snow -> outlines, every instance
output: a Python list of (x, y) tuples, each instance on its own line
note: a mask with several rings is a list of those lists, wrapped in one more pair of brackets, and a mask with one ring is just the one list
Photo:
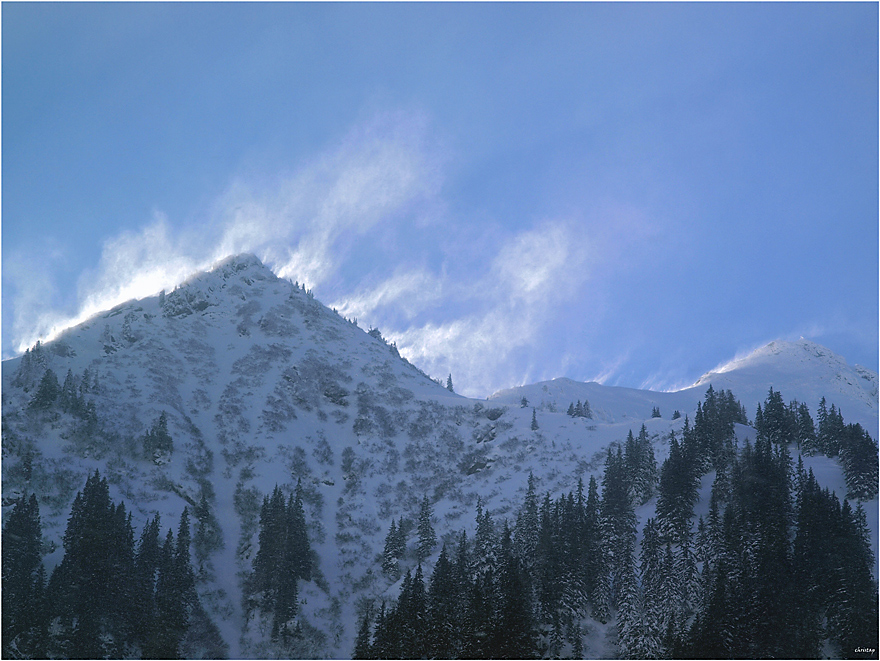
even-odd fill
[[(256, 551), (259, 505), (276, 484), (289, 492), (302, 478), (311, 540), (324, 581), (301, 585), (301, 614), (327, 636), (310, 650), (311, 658), (347, 658), (353, 649), (359, 600), (393, 598), (400, 587), (382, 574), (378, 560), (391, 519), (415, 519), (425, 493), (433, 502), (437, 538), (450, 544), (464, 528), (472, 540), (478, 498), (496, 519), (514, 519), (531, 471), (540, 491), (557, 495), (574, 489), (578, 479), (601, 478), (607, 446), (646, 425), (659, 465), (668, 454), (668, 435), (693, 414), (707, 387), (731, 389), (752, 415), (772, 384), (789, 401), (796, 398), (814, 409), (822, 395), (842, 409), (846, 422), (859, 422), (878, 438), (877, 374), (848, 366), (841, 358), (811, 342), (777, 343), (703, 377), (694, 387), (677, 392), (653, 392), (561, 379), (504, 390), (481, 402), (453, 394), (398, 356), (394, 348), (321, 305), (306, 292), (277, 277), (250, 254), (226, 260), (165, 294), (127, 302), (68, 330), (41, 350), (61, 382), (70, 368), (76, 376), (88, 368), (99, 373), (100, 392), (93, 396), (109, 442), (88, 449), (71, 440), (72, 419), (66, 415), (40, 422), (21, 412), (34, 393), (11, 385), (23, 358), (2, 363), (4, 431), (3, 503), (25, 488), (40, 492), (44, 535), (59, 547), (45, 559), (49, 572), (62, 556), (60, 541), (73, 497), (96, 467), (109, 479), (112, 497), (133, 512), (136, 536), (153, 513), (160, 513), (164, 529), (176, 525), (187, 498), (198, 499), (200, 485), (207, 480), (215, 494), (213, 510), (223, 529), (225, 546), (211, 556), (215, 576), (198, 588), (234, 659), (266, 655), (266, 638), (252, 620), (245, 635), (240, 582)], [(131, 456), (130, 448), (163, 410), (176, 448), (170, 462), (162, 466)], [(838, 462), (820, 456), (803, 459), (823, 485), (846, 494)], [(37, 476), (27, 485), (16, 472), (18, 446), (30, 443), (41, 453)], [(608, 657), (603, 627), (596, 623), (585, 652), (593, 656)], [(564, 411), (576, 400), (589, 400), (594, 419), (570, 418)], [(877, 499), (865, 504), (877, 555)], [(705, 476), (698, 511), (705, 514), (711, 478)], [(638, 511), (640, 522), (653, 515), (654, 499)], [(424, 569), (427, 577), (440, 551), (440, 543)], [(416, 566), (413, 553), (404, 560), (404, 569)], [(539, 428), (530, 430), (534, 406)], [(650, 418), (655, 405), (664, 417)]]

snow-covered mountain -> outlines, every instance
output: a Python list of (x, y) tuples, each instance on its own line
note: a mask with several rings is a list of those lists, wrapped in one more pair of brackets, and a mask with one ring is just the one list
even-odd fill
[[(815, 408), (821, 395), (877, 438), (877, 374), (850, 366), (829, 351), (809, 342), (775, 343), (704, 377), (688, 390), (667, 393), (616, 388), (562, 379), (501, 391), (484, 402), (455, 395), (402, 358), (377, 330), (365, 331), (322, 305), (300, 287), (278, 277), (251, 255), (230, 258), (167, 293), (119, 305), (2, 365), (3, 512), (19, 493), (39, 494), (49, 572), (63, 557), (61, 542), (73, 498), (96, 467), (109, 481), (113, 498), (125, 502), (138, 532), (156, 512), (168, 527), (204, 496), (222, 530), (223, 543), (203, 565), (198, 588), (203, 604), (220, 631), (231, 658), (269, 658), (280, 654), (258, 621), (246, 621), (242, 603), (242, 579), (250, 572), (256, 549), (261, 500), (278, 485), (288, 494), (301, 482), (310, 540), (319, 560), (315, 579), (301, 586), (299, 614), (307, 634), (296, 652), (307, 658), (338, 658), (352, 655), (359, 606), (369, 599), (395, 596), (400, 586), (381, 572), (381, 552), (391, 520), (415, 521), (426, 494), (434, 505), (434, 525), (441, 542), (452, 541), (463, 528), (471, 535), (478, 501), (496, 517), (514, 519), (532, 471), (540, 491), (558, 494), (572, 489), (580, 477), (601, 476), (607, 446), (646, 425), (660, 464), (668, 453), (668, 432), (681, 429), (684, 417), (672, 420), (673, 411), (692, 416), (708, 385), (733, 390), (751, 416), (772, 387)], [(48, 368), (63, 382), (68, 372), (94, 402), (97, 424), (87, 428), (78, 418), (56, 409), (40, 411), (29, 407)], [(145, 457), (142, 445), (146, 432), (164, 412), (175, 449), (169, 456)], [(569, 403), (589, 400), (593, 419), (566, 416)], [(583, 652), (589, 657), (610, 657), (602, 637), (593, 637)], [(843, 489), (840, 473), (832, 460), (823, 460), (830, 487)], [(416, 566), (412, 532), (405, 566)], [(876, 499), (870, 506), (876, 551)], [(426, 576), (440, 551), (440, 543), (427, 561)]]
[(825, 397), (829, 406), (833, 403), (842, 410), (847, 422), (858, 422), (876, 438), (878, 434), (878, 374), (862, 366), (850, 366), (845, 359), (822, 346), (802, 338), (796, 342), (775, 341), (705, 374), (690, 387), (672, 392), (660, 392), (605, 386), (594, 382), (583, 383), (564, 378), (503, 390), (492, 395), (489, 399), (507, 404), (519, 403), (523, 397), (539, 408), (565, 411), (570, 403), (585, 399), (589, 401), (595, 418), (607, 422), (649, 418), (655, 405), (665, 415), (679, 409), (682, 414), (693, 411), (710, 385), (716, 390), (731, 390), (745, 407), (750, 417), (754, 415), (758, 404), (766, 400), (769, 388), (780, 391), (787, 402), (795, 399), (808, 405), (814, 413), (821, 398)]

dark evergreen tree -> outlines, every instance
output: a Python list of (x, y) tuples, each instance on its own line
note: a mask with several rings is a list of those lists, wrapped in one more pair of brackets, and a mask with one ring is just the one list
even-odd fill
[(353, 659), (366, 659), (379, 658), (373, 656), (373, 650), (371, 642), (371, 620), (369, 608), (361, 617), (357, 637), (356, 637), (354, 650), (352, 656)]
[(446, 385), (446, 389), (451, 392), (454, 392), (453, 381), (452, 383), (451, 373), (450, 373), (447, 379)]
[(289, 499), (287, 507), (287, 519), (288, 523), (287, 536), (288, 542), (287, 551), (291, 568), (296, 577), (305, 581), (311, 581), (313, 560), (304, 510), (301, 481), (298, 481), (292, 499)]
[(430, 580), (427, 603), (426, 621), (428, 649), (428, 658), (445, 659), (458, 658), (461, 651), (460, 620), (462, 602), (452, 563), (448, 559), (444, 544)]
[(523, 504), (518, 514), (515, 530), (514, 545), (518, 556), (522, 559), (529, 571), (534, 563), (534, 558), (538, 544), (540, 528), (539, 514), (537, 496), (535, 490), (535, 479), (531, 471), (528, 480), (527, 489)]
[(663, 655), (660, 643), (666, 628), (662, 619), (664, 609), (663, 596), (663, 557), (661, 551), (662, 547), (659, 532), (654, 519), (648, 519), (644, 527), (641, 549), (640, 575), (643, 594), (642, 617), (645, 636), (653, 640), (651, 655), (646, 655), (650, 652), (646, 649), (643, 658), (659, 658)]
[(533, 407), (533, 412), (531, 424), (531, 428), (534, 432), (535, 431), (539, 428), (536, 416), (536, 411)]
[(158, 658), (159, 651), (155, 647), (159, 637), (158, 629), (159, 625), (156, 598), (156, 588), (161, 557), (161, 548), (159, 539), (160, 527), (160, 519), (158, 515), (148, 521), (143, 530), (138, 544), (134, 568), (132, 600), (133, 604), (131, 625), (135, 643), (140, 646), (141, 654), (144, 658)]
[(584, 399), (582, 411), (582, 416), (588, 419), (593, 419), (593, 414), (590, 406), (588, 400)]
[(399, 577), (400, 571), (399, 562), (398, 531), (396, 522), (393, 518), (385, 539), (382, 566), (383, 571), (391, 577)]
[(775, 390), (771, 387), (763, 409), (762, 423), (759, 427), (756, 417), (756, 426), (759, 436), (763, 435), (772, 445), (787, 445), (794, 442), (796, 431), (793, 427), (791, 419), (780, 392)]
[(878, 494), (878, 446), (864, 429), (858, 424), (851, 424), (846, 426), (840, 445), (839, 455), (840, 463), (843, 468), (848, 492), (848, 497), (863, 501), (873, 499)]
[(491, 637), (492, 652), (490, 658), (513, 659), (524, 659), (535, 658), (534, 626), (527, 579), (517, 559), (511, 553), (505, 553), (498, 577), (497, 592), (499, 602)]
[(194, 510), (194, 514), (196, 521), (193, 539), (193, 547), (197, 565), (197, 572), (199, 576), (204, 577), (211, 575), (212, 566), (209, 559), (211, 553), (224, 547), (222, 530), (211, 509), (205, 490), (203, 489), (200, 495), (199, 503)]
[(418, 525), (418, 532), (419, 536), (418, 547), (418, 559), (420, 563), (430, 555), (437, 543), (437, 538), (432, 524), (433, 508), (431, 502), (426, 494), (421, 504)]
[(484, 574), (477, 575), (470, 586), (467, 604), (464, 616), (462, 631), (462, 658), (469, 659), (483, 659), (490, 658), (489, 646), (493, 615), (491, 604), (491, 596), (494, 592), (495, 587), (491, 568)]
[(173, 440), (168, 430), (166, 413), (163, 411), (151, 427), (143, 439), (143, 444), (145, 457), (149, 459), (156, 460), (163, 456), (173, 452)]
[(42, 532), (38, 502), (35, 495), (23, 494), (16, 500), (11, 512), (5, 518), (2, 534), (2, 607), (2, 649), (4, 658), (46, 658), (47, 623), (45, 597), (45, 571), (42, 564)]
[(297, 580), (311, 580), (311, 552), (302, 504), (301, 489), (299, 484), (295, 493), (286, 500), (280, 488), (276, 486), (271, 497), (265, 497), (261, 511), (259, 539), (259, 548), (254, 559), (249, 591), (253, 598), (250, 606), (258, 608), (271, 618), (271, 637), (276, 640), (280, 637), (287, 642), (294, 634), (297, 625), (292, 621), (297, 612), (298, 586)]
[(61, 393), (61, 389), (56, 374), (50, 369), (46, 369), (41, 379), (37, 389), (29, 404), (29, 408), (36, 410), (44, 410), (49, 408), (56, 403)]
[(609, 602), (612, 607), (617, 605), (624, 571), (634, 551), (636, 536), (636, 519), (625, 475), (626, 469), (621, 449), (618, 445), (616, 453), (609, 449), (603, 479), (603, 491), (601, 505), (601, 529), (607, 560), (607, 567), (609, 578)]
[(690, 522), (693, 515), (693, 509), (698, 497), (698, 476), (694, 474), (694, 461), (681, 447), (673, 434), (670, 434), (670, 454), (662, 466), (660, 472), (657, 507), (657, 522), (662, 535), (674, 544), (680, 543), (690, 528)]
[(630, 430), (625, 445), (625, 457), (626, 471), (629, 481), (634, 505), (638, 506), (644, 504), (654, 495), (657, 481), (657, 466), (652, 445), (648, 437), (646, 427), (642, 424), (638, 437), (634, 437)]
[(804, 402), (797, 405), (796, 421), (797, 435), (797, 440), (803, 452), (808, 455), (812, 455), (819, 449), (817, 436), (815, 426), (808, 407)]
[(123, 505), (115, 506), (110, 499), (107, 482), (97, 472), (87, 479), (83, 492), (77, 494), (64, 536), (65, 555), (50, 579), (49, 594), (51, 598), (50, 613), (56, 620), (58, 648), (51, 654), (77, 658), (121, 657), (126, 655), (133, 641), (130, 629), (132, 601), (132, 579), (134, 567), (134, 544), (131, 523)]
[(477, 574), (485, 573), (489, 569), (497, 566), (498, 552), (498, 540), (496, 535), (494, 523), (488, 512), (483, 510), (481, 501), (478, 499), (476, 520), (477, 526), (474, 542), (473, 555), (473, 572)]

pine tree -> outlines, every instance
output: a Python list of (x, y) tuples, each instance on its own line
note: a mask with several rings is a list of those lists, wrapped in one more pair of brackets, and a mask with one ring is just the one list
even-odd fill
[(170, 455), (173, 451), (173, 439), (168, 431), (167, 414), (163, 411), (153, 424), (148, 432), (143, 438), (143, 444), (145, 457), (152, 460), (157, 461), (164, 455)]
[(253, 572), (249, 583), (250, 593), (256, 600), (252, 603), (271, 618), (271, 636), (275, 641), (280, 637), (286, 641), (295, 633), (290, 624), (297, 612), (298, 590), (297, 580), (311, 580), (311, 554), (302, 502), (301, 487), (298, 483), (295, 494), (286, 499), (277, 484), (271, 497), (265, 497), (261, 511), (259, 539), (259, 548), (253, 562)]
[(29, 408), (37, 410), (44, 410), (50, 408), (58, 399), (61, 393), (61, 389), (56, 374), (50, 369), (46, 369), (35, 393), (29, 404)]
[(675, 543), (679, 543), (690, 527), (690, 521), (693, 515), (693, 509), (698, 497), (698, 480), (693, 469), (693, 462), (678, 443), (674, 435), (670, 436), (670, 454), (662, 466), (660, 472), (657, 507), (657, 522), (663, 535)]
[(642, 592), (637, 579), (634, 560), (630, 554), (630, 558), (622, 558), (620, 579), (621, 585), (617, 620), (618, 648), (620, 658), (627, 659), (643, 659), (658, 658), (660, 649), (660, 642), (657, 633), (647, 623)]
[(488, 569), (496, 566), (498, 554), (498, 542), (493, 521), (488, 512), (483, 510), (481, 501), (478, 499), (476, 520), (477, 526), (474, 542), (473, 556), (474, 570), (477, 574), (485, 573)]
[(797, 408), (797, 420), (796, 424), (798, 441), (802, 449), (806, 454), (811, 455), (815, 453), (818, 449), (818, 441), (815, 426), (808, 407), (805, 403), (800, 403)]
[(504, 555), (498, 578), (497, 592), (499, 600), (496, 619), (491, 636), (494, 653), (488, 658), (513, 658), (524, 659), (535, 658), (534, 647), (534, 625), (531, 605), (528, 598), (529, 592), (525, 575), (518, 561), (513, 555), (508, 553)]
[(386, 536), (383, 555), (382, 569), (388, 575), (394, 578), (399, 577), (400, 570), (398, 561), (399, 559), (397, 544), (398, 534), (396, 522), (393, 518)]
[(123, 656), (132, 642), (130, 629), (132, 580), (134, 569), (134, 542), (131, 520), (122, 504), (115, 506), (110, 499), (107, 481), (96, 472), (89, 477), (83, 490), (76, 495), (63, 540), (66, 554), (50, 578), (51, 616), (59, 618), (57, 629), (61, 632), (62, 648), (57, 654), (74, 658), (100, 658), (104, 656)]
[(212, 552), (223, 548), (224, 544), (222, 530), (211, 509), (205, 490), (202, 490), (198, 504), (194, 510), (194, 514), (196, 521), (193, 539), (193, 547), (197, 564), (197, 573), (202, 577), (212, 576), (212, 566), (209, 559)]
[(538, 424), (536, 416), (536, 411), (534, 407), (533, 409), (533, 413), (531, 423), (531, 430), (534, 431), (538, 430)]
[(430, 580), (427, 603), (427, 624), (428, 658), (445, 659), (458, 658), (460, 651), (460, 610), (461, 600), (453, 566), (447, 556), (446, 547), (444, 544)]
[(155, 593), (160, 561), (161, 548), (159, 540), (160, 518), (157, 514), (153, 519), (149, 520), (143, 530), (138, 544), (134, 567), (133, 590), (132, 631), (135, 642), (140, 646), (143, 654), (153, 645), (157, 637), (158, 626)]
[(302, 482), (298, 480), (293, 497), (287, 501), (287, 552), (290, 558), (291, 570), (297, 578), (307, 581), (311, 581), (312, 575), (312, 552), (309, 540), (303, 502)]
[(374, 658), (371, 642), (371, 623), (370, 610), (368, 609), (360, 619), (360, 624), (355, 642), (352, 659), (370, 659)]
[(433, 507), (426, 494), (420, 506), (418, 529), (419, 538), (418, 547), (418, 559), (420, 563), (430, 555), (437, 543), (437, 538), (431, 521), (433, 514)]
[(535, 490), (535, 476), (530, 472), (528, 480), (527, 490), (522, 507), (518, 515), (515, 530), (514, 546), (518, 557), (522, 559), (529, 571), (534, 563), (534, 556), (537, 548), (539, 536), (539, 518), (537, 496)]
[(587, 399), (585, 399), (583, 403), (583, 417), (589, 419), (593, 419), (593, 414)]
[(617, 603), (625, 566), (634, 551), (636, 536), (636, 520), (625, 477), (625, 467), (622, 451), (618, 445), (616, 454), (609, 448), (603, 479), (603, 490), (601, 506), (602, 535), (608, 559), (608, 568), (610, 575), (610, 604), (614, 607)]
[(848, 497), (862, 501), (869, 500), (878, 494), (878, 449), (877, 445), (866, 431), (858, 424), (851, 424), (846, 426), (839, 452), (839, 458), (844, 471)]
[(451, 373), (450, 373), (447, 379), (446, 385), (446, 389), (451, 392), (454, 392), (453, 381), (452, 383)]
[(23, 494), (16, 500), (12, 510), (5, 518), (5, 525), (2, 531), (2, 620), (2, 649), (4, 658), (40, 658), (46, 656), (47, 623), (45, 597), (45, 571), (42, 564), (41, 540), (42, 532), (38, 502), (35, 495)]
[(660, 618), (663, 607), (662, 596), (662, 561), (660, 535), (654, 519), (649, 518), (644, 525), (640, 561), (640, 574), (643, 596), (645, 628), (658, 638), (663, 631)]

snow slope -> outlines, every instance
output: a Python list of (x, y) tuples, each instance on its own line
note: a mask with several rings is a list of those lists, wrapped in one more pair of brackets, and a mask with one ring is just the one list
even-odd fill
[[(391, 520), (416, 521), (420, 502), (427, 493), (434, 505), (434, 526), (441, 541), (450, 541), (464, 528), (472, 538), (477, 500), (497, 518), (515, 517), (531, 471), (540, 491), (558, 494), (573, 489), (579, 478), (601, 477), (607, 446), (646, 425), (659, 463), (666, 457), (668, 432), (680, 429), (684, 419), (670, 420), (673, 410), (692, 415), (708, 384), (733, 390), (751, 414), (770, 386), (815, 407), (826, 382), (828, 402), (842, 407), (846, 421), (859, 421), (877, 437), (877, 375), (852, 370), (826, 350), (785, 345), (707, 377), (689, 390), (665, 393), (606, 387), (563, 379), (503, 391), (482, 402), (454, 395), (406, 361), (374, 331), (367, 332), (320, 304), (298, 286), (278, 278), (254, 257), (242, 254), (190, 279), (172, 292), (126, 303), (65, 332), (51, 343), (2, 364), (4, 513), (15, 496), (25, 491), (39, 494), (46, 543), (56, 548), (45, 559), (49, 571), (64, 555), (60, 543), (73, 497), (96, 467), (110, 481), (112, 496), (133, 512), (136, 536), (153, 513), (161, 514), (164, 528), (175, 526), (182, 510), (206, 494), (225, 540), (202, 568), (199, 590), (204, 604), (221, 631), (232, 658), (268, 658), (278, 655), (258, 620), (245, 621), (240, 580), (250, 570), (257, 543), (260, 503), (276, 484), (289, 493), (302, 481), (311, 542), (319, 562), (317, 579), (300, 587), (300, 616), (308, 634), (299, 648), (285, 652), (309, 658), (350, 657), (356, 632), (358, 607), (366, 600), (394, 596), (398, 586), (382, 574), (379, 559)], [(67, 372), (97, 374), (98, 388), (92, 393), (99, 419), (99, 434), (82, 435), (78, 421), (61, 412), (38, 413), (26, 408), (47, 367), (63, 382)], [(168, 463), (144, 459), (139, 440), (162, 411), (166, 413), (175, 449)], [(594, 420), (566, 416), (569, 402), (589, 399)], [(590, 657), (608, 657), (603, 637), (595, 632), (584, 651)], [(843, 484), (838, 465), (831, 461), (824, 468), (835, 489)], [(404, 567), (415, 566), (414, 529)], [(868, 505), (876, 549), (876, 500)], [(31, 475), (23, 470), (22, 456), (33, 456)], [(430, 575), (440, 544), (423, 570)], [(663, 418), (650, 418), (653, 406), (660, 406)], [(539, 429), (530, 429), (534, 406)]]
[(848, 365), (844, 359), (826, 348), (804, 339), (795, 342), (775, 341), (703, 375), (693, 386), (675, 392), (660, 392), (605, 386), (594, 382), (583, 383), (564, 378), (499, 391), (491, 396), (491, 400), (511, 405), (519, 403), (523, 397), (540, 409), (554, 409), (564, 412), (572, 402), (588, 400), (597, 422), (612, 422), (649, 418), (655, 405), (666, 418), (676, 409), (684, 414), (694, 410), (710, 385), (716, 390), (731, 390), (745, 407), (750, 419), (754, 416), (758, 404), (765, 402), (770, 387), (781, 392), (786, 403), (795, 400), (808, 404), (814, 416), (820, 399), (825, 396), (828, 407), (833, 403), (842, 411), (846, 422), (859, 422), (876, 440), (878, 433), (878, 374), (862, 367)]

